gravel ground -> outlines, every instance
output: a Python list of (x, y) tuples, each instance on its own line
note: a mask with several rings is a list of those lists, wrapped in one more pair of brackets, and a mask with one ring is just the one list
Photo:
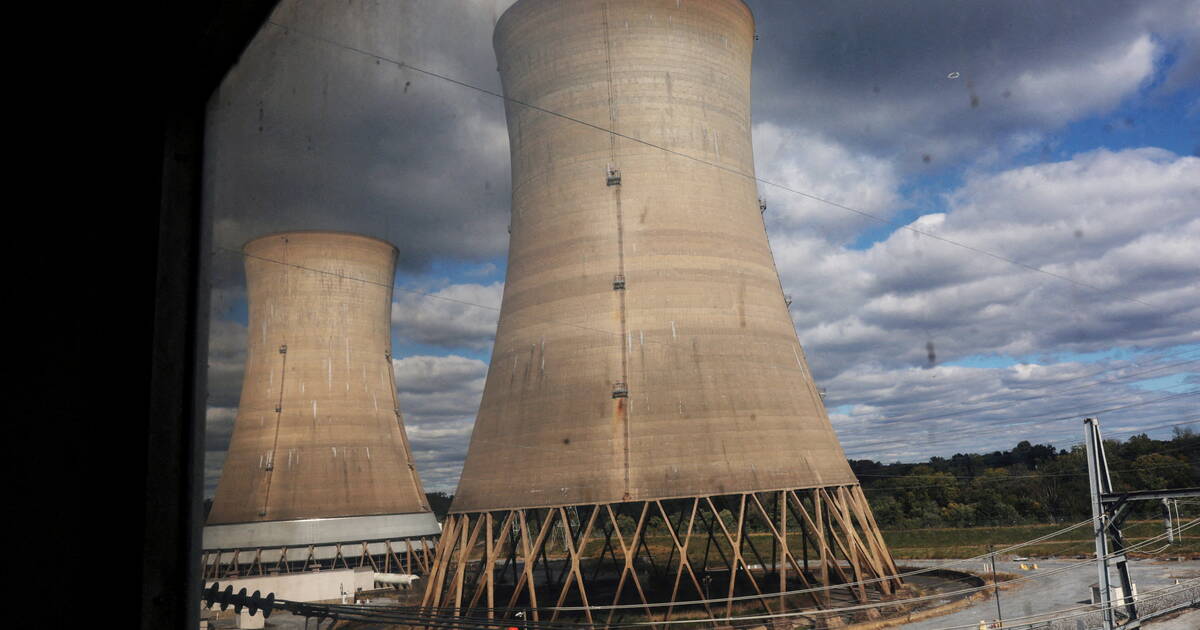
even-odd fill
[(1200, 626), (1200, 610), (1196, 609), (1191, 609), (1180, 615), (1161, 620), (1154, 620), (1146, 624), (1146, 627), (1155, 630), (1197, 630)]
[[(1026, 560), (1027, 567), (1036, 562), (1038, 570), (1021, 570), (1020, 562), (1000, 561), (996, 563), (997, 571), (1031, 578), (1022, 583), (1000, 591), (1000, 609), (1005, 619), (1040, 614), (1077, 606), (1090, 599), (1090, 585), (1097, 580), (1095, 564), (1089, 561), (1073, 560)], [(1200, 560), (1171, 561), (1159, 560), (1130, 560), (1131, 574), (1140, 595), (1185, 580), (1200, 578)], [(896, 627), (905, 630), (975, 630), (981, 620), (991, 623), (997, 618), (996, 600), (989, 597), (957, 612)], [(1159, 621), (1148, 623), (1147, 627), (1153, 630), (1200, 630), (1200, 610), (1192, 609)], [(266, 626), (268, 630), (306, 630), (306, 619), (277, 610), (269, 619)], [(973, 561), (956, 565), (948, 568), (987, 575), (991, 568), (989, 563)], [(906, 567), (919, 567), (946, 564), (952, 560), (907, 560), (899, 563)], [(307, 629), (317, 629), (316, 619), (307, 621)], [(231, 620), (223, 621), (217, 627), (232, 628)], [(1062, 573), (1048, 574), (1051, 570), (1065, 568)], [(330, 625), (327, 621), (319, 626), (323, 629)], [(1074, 630), (1075, 624), (1068, 626)]]
[[(1000, 591), (1000, 610), (1004, 619), (1046, 613), (1079, 605), (1090, 601), (1090, 585), (1098, 581), (1094, 562), (1078, 560), (1034, 560), (1024, 562), (1028, 566), (1036, 562), (1038, 570), (1021, 570), (1020, 562), (996, 561), (996, 571), (1031, 577), (1027, 581)], [(1139, 594), (1200, 576), (1200, 561), (1130, 560), (1131, 576)], [(896, 627), (906, 630), (939, 630), (958, 627), (964, 630), (977, 628), (979, 621), (993, 622), (998, 617), (996, 600), (989, 597), (961, 611)], [(950, 568), (986, 575), (990, 570), (990, 564), (975, 561)], [(949, 560), (901, 561), (904, 566), (918, 567), (945, 564)], [(1163, 626), (1151, 625), (1156, 630), (1177, 630), (1165, 621)], [(1197, 630), (1200, 626), (1183, 624), (1178, 630)], [(1050, 570), (1076, 566), (1053, 575), (1046, 575)]]

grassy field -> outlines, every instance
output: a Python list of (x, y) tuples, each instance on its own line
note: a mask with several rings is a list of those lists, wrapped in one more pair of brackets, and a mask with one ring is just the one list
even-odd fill
[[(901, 530), (883, 530), (884, 537), (895, 558), (965, 558), (987, 553), (989, 543), (998, 548), (1043, 536), (1063, 528), (1061, 524), (1022, 525), (1021, 526)], [(1070, 556), (1095, 552), (1090, 527), (1084, 526), (1057, 538), (1011, 552), (1022, 556)], [(1130, 545), (1165, 533), (1163, 520), (1129, 521), (1121, 531)], [(1160, 551), (1158, 555), (1200, 555), (1200, 527), (1187, 532), (1173, 544)], [(1164, 546), (1165, 542), (1150, 544), (1146, 551), (1154, 552)]]
[[(999, 548), (1044, 536), (1065, 527), (1064, 523), (998, 527), (909, 529), (882, 531), (885, 541), (896, 559), (967, 558), (987, 553), (989, 544)], [(1067, 557), (1094, 552), (1094, 543), (1090, 528), (1085, 526), (1048, 541), (1016, 550), (1006, 555)], [(1152, 544), (1144, 551), (1166, 556), (1200, 556), (1200, 527), (1186, 533), (1173, 544), (1163, 549), (1165, 542)], [(1130, 545), (1164, 533), (1163, 520), (1129, 521), (1122, 530)], [(651, 532), (646, 537), (646, 542), (656, 557), (665, 557), (673, 547), (669, 535)], [(765, 533), (754, 533), (749, 535), (753, 544), (765, 558), (770, 556), (772, 536)], [(693, 537), (688, 554), (694, 563), (702, 561), (706, 540), (702, 533)], [(799, 535), (789, 535), (789, 546), (796, 557), (800, 559), (803, 544)], [(602, 540), (592, 538), (586, 548), (585, 556), (595, 557), (601, 552)], [(718, 564), (721, 560), (715, 546), (710, 552), (711, 561)], [(728, 545), (718, 540), (721, 551), (728, 553)], [(755, 561), (748, 546), (745, 552), (749, 561)], [(816, 558), (815, 551), (809, 548), (809, 558)], [(563, 554), (551, 552), (552, 558)]]

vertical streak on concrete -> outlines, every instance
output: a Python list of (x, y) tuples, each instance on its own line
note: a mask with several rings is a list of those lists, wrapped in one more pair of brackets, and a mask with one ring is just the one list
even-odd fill
[[(609, 7), (607, 1), (603, 6), (603, 16), (608, 94), (610, 159), (613, 168), (620, 169), (617, 153), (617, 105), (612, 68), (612, 49), (608, 15)], [(622, 446), (624, 499), (630, 499), (630, 432), (632, 405), (626, 404), (625, 399), (617, 399), (617, 407), (622, 433)], [(626, 303), (626, 288), (615, 290), (618, 302), (619, 324), (619, 333), (618, 342), (621, 346), (621, 368), (619, 381), (628, 389), (628, 361)], [(625, 281), (623, 212), (621, 196), (621, 185), (611, 186), (615, 206), (617, 245), (617, 275)]]
[[(285, 351), (287, 338), (286, 333), (280, 340), (284, 343), (280, 347), (281, 359), (280, 366), (279, 393), (275, 410), (275, 430), (269, 458), (270, 463), (266, 474), (264, 498), (258, 516), (267, 517), (269, 512), (271, 483), (274, 477), (273, 464), (275, 454), (278, 448), (279, 431), (282, 418), (282, 409), (284, 398), (284, 389), (286, 381), (287, 355)], [(283, 269), (285, 288), (289, 274), (287, 252), (287, 239), (283, 238), (280, 257)], [(272, 303), (271, 308), (273, 317), (274, 304)]]

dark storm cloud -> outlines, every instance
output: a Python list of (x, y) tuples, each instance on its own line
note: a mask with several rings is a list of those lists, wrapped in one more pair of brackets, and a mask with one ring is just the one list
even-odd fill
[(1166, 49), (1181, 57), (1169, 80), (1169, 87), (1183, 86), (1197, 55), (1196, 37), (1200, 32), (1196, 3), (1187, 0), (1152, 2), (1094, 1), (1042, 2), (1038, 0), (963, 3), (952, 0), (909, 0), (879, 3), (871, 0), (800, 2), (750, 0), (761, 38), (755, 50), (755, 120), (817, 130), (859, 150), (898, 158), (901, 169), (909, 171), (949, 162), (966, 152), (995, 147), (1026, 131), (1044, 131), (1084, 114), (1103, 112), (1146, 80)]
[[(398, 66), (392, 60), (431, 69), (495, 91), (499, 86), (490, 40), (494, 20), (509, 3), (504, 0), (322, 3), (283, 0), (210, 101), (206, 151), (205, 204), (213, 225), (212, 287), (208, 428), (206, 438), (206, 491), (213, 491), (233, 427), (244, 359), (244, 275), (240, 249), (247, 240), (268, 233), (291, 230), (330, 230), (358, 232), (386, 240), (399, 247), (399, 268), (418, 272), (436, 258), (483, 260), (504, 254), (507, 244), (509, 173), (503, 102)], [(401, 393), (414, 442), (423, 449), (416, 457), (434, 466), (421, 472), (436, 485), (454, 487), (445, 466), (435, 463), (440, 457), (461, 460), (481, 386), (447, 386), (441, 393)], [(491, 342), (480, 337), (479, 327), (495, 320), (494, 312), (479, 318), (465, 312), (450, 320), (414, 317), (421, 342), (454, 334), (456, 325), (472, 337), (475, 348)], [(399, 312), (408, 307), (398, 292)]]
[(236, 406), (241, 387), (246, 353), (246, 328), (241, 323), (225, 320), (214, 320), (210, 325), (207, 383), (209, 395), (208, 404), (215, 407), (227, 407)]
[(246, 328), (242, 324), (224, 319), (214, 318), (210, 325), (207, 379), (207, 406), (205, 432), (205, 492), (208, 497), (214, 492), (230, 441), (232, 434), (242, 382), (246, 352)]
[[(509, 177), (502, 102), (347, 48), (351, 47), (390, 59), (437, 70), (490, 89), (499, 89), (490, 42), (493, 15), (492, 2), (417, 2), (340, 4), (283, 2), (213, 97), (210, 109), (208, 167), (208, 205), (214, 218), (214, 240), (218, 247), (236, 249), (253, 236), (284, 230), (321, 229), (359, 232), (388, 240), (399, 247), (401, 268), (420, 269), (434, 257), (489, 258), (505, 252)], [(216, 277), (236, 273), (236, 256), (224, 256)]]
[(244, 325), (233, 321), (215, 318), (210, 324), (207, 379), (207, 406), (205, 432), (205, 492), (208, 497), (214, 492), (233, 431), (242, 381), (246, 352), (246, 329)]
[(233, 407), (217, 407), (210, 404), (206, 412), (205, 443), (205, 465), (204, 488), (205, 496), (212, 496), (215, 491), (227, 453), (234, 426), (237, 409)]

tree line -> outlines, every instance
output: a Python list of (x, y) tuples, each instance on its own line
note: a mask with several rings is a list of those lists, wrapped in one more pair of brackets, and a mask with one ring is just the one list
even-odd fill
[[(1085, 446), (1077, 445), (1068, 450), (1021, 440), (1013, 449), (983, 454), (957, 454), (951, 457), (932, 457), (927, 462), (885, 464), (869, 460), (849, 460), (882, 528), (916, 528), (994, 526), (1039, 523), (1075, 522), (1091, 517)], [(1130, 491), (1200, 486), (1200, 437), (1194, 431), (1177, 427), (1171, 440), (1155, 440), (1142, 433), (1123, 441), (1105, 440), (1105, 452), (1115, 491)], [(1157, 502), (1138, 502), (1133, 517), (1154, 517), (1162, 511)]]
[[(918, 463), (884, 463), (863, 459), (849, 459), (850, 466), (858, 477), (880, 527), (887, 529), (1018, 525), (1022, 524), (1076, 522), (1091, 517), (1085, 446), (1077, 445), (1068, 450), (1022, 440), (1010, 450), (937, 457)], [(1155, 440), (1142, 433), (1123, 441), (1105, 439), (1105, 450), (1115, 491), (1127, 491), (1200, 486), (1200, 435), (1191, 430), (1177, 427), (1171, 440)], [(444, 492), (427, 493), (429, 504), (439, 520), (444, 520), (454, 496)], [(1159, 515), (1162, 507), (1154, 501), (1135, 504), (1133, 517), (1151, 518)], [(646, 528), (652, 532), (662, 528), (653, 516)], [(759, 524), (752, 522), (747, 525), (753, 532)]]

